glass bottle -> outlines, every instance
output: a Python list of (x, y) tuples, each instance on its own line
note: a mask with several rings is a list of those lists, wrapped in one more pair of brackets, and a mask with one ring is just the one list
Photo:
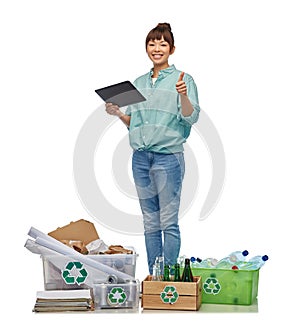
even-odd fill
[(177, 282), (181, 281), (180, 272), (180, 264), (178, 263), (177, 262), (174, 266), (174, 281)]
[(181, 280), (183, 281), (181, 282), (193, 282), (193, 276), (190, 265), (190, 259), (188, 258), (185, 259), (185, 264)]
[(160, 269), (157, 265), (153, 265), (153, 268), (152, 281), (160, 281), (161, 279), (161, 274)]
[(153, 266), (152, 281), (161, 281), (162, 279), (161, 269), (163, 260), (163, 257), (156, 257), (155, 262)]
[(163, 281), (170, 281), (170, 266), (168, 265), (164, 265), (164, 268)]

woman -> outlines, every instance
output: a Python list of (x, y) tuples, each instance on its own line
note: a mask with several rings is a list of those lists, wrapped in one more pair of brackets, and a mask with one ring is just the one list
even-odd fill
[(107, 113), (118, 116), (128, 128), (130, 144), (133, 149), (132, 164), (133, 176), (143, 216), (144, 231), (149, 273), (152, 275), (156, 257), (164, 257), (164, 263), (171, 266), (175, 264), (179, 255), (181, 241), (178, 220), (182, 182), (184, 175), (185, 167), (183, 151), (183, 144), (189, 136), (192, 124), (198, 120), (200, 109), (198, 102), (198, 96), (196, 84), (191, 76), (176, 69), (174, 65), (169, 65), (169, 56), (175, 52), (174, 39), (170, 24), (166, 23), (160, 23), (149, 32), (146, 38), (146, 51), (154, 67), (146, 74), (141, 76), (135, 80), (134, 85), (146, 98), (145, 102), (128, 106), (124, 114), (118, 106), (111, 103), (106, 104)]

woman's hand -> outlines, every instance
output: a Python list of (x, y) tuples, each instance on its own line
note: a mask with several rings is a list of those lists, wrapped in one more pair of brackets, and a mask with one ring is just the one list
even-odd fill
[(183, 80), (184, 72), (181, 72), (181, 73), (178, 80), (176, 84), (176, 89), (179, 94), (180, 94), (180, 98), (182, 109), (182, 115), (186, 117), (190, 116), (193, 113), (194, 109), (187, 95), (187, 88), (186, 84)]
[(112, 103), (107, 103), (105, 104), (106, 108), (106, 112), (111, 115), (119, 116), (119, 117), (121, 116), (121, 112), (119, 106)]
[(106, 111), (108, 114), (118, 116), (127, 127), (131, 126), (130, 125), (130, 121), (131, 117), (130, 116), (125, 114), (121, 111), (119, 106), (112, 103), (107, 103), (105, 104), (106, 108)]
[(183, 80), (184, 72), (181, 72), (181, 73), (178, 80), (176, 84), (176, 89), (179, 94), (184, 95), (186, 96), (187, 94), (187, 89), (186, 84)]

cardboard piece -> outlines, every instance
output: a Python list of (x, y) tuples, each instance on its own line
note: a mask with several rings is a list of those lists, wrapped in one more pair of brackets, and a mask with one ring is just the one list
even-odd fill
[(111, 245), (107, 248), (109, 249), (105, 251), (104, 254), (133, 254), (133, 251), (129, 249), (127, 249), (120, 245)]
[(86, 220), (82, 219), (79, 220), (75, 222), (69, 222), (71, 223), (65, 226), (61, 227), (60, 227), (53, 231), (48, 233), (48, 235), (60, 241), (65, 240), (72, 240), (81, 241), (86, 245), (95, 240), (99, 239), (99, 236), (95, 228), (94, 224)]

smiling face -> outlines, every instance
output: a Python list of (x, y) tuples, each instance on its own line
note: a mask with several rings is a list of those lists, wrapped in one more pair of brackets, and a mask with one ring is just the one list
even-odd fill
[(174, 53), (175, 48), (174, 46), (171, 50), (170, 45), (167, 41), (165, 41), (163, 35), (160, 40), (156, 39), (152, 40), (149, 40), (147, 44), (146, 49), (148, 56), (153, 63), (154, 67), (158, 67), (162, 69), (169, 67), (168, 60), (170, 55)]

